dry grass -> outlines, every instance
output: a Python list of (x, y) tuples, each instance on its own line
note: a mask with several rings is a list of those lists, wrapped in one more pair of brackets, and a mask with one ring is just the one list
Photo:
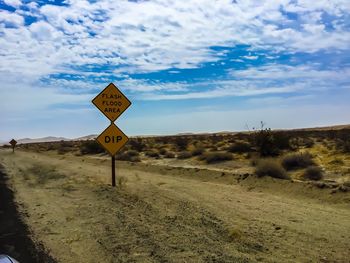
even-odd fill
[(315, 163), (311, 154), (307, 152), (303, 152), (305, 153), (292, 153), (285, 156), (283, 158), (281, 162), (283, 167), (287, 170), (291, 170), (309, 167), (310, 166), (315, 165)]
[(270, 177), (281, 179), (290, 179), (286, 172), (279, 162), (276, 161), (271, 159), (261, 159), (263, 160), (259, 160), (255, 170), (255, 174), (259, 177), (269, 176)]
[[(117, 179), (119, 174), (128, 179), (126, 186), (121, 181), (122, 191), (110, 187), (110, 162), (101, 162), (102, 156), (73, 156), (63, 159), (55, 153), (46, 153), (36, 154), (19, 151), (14, 155), (0, 153), (0, 159), (9, 173), (11, 182), (15, 190), (16, 198), (25, 207), (26, 221), (33, 233), (59, 262), (73, 263), (80, 258), (85, 262), (94, 262), (98, 257), (101, 262), (123, 261), (128, 262), (322, 262), (323, 258), (331, 259), (335, 262), (347, 262), (349, 245), (348, 219), (350, 215), (348, 204), (349, 193), (339, 188), (329, 188), (319, 189), (308, 184), (291, 182), (284, 180), (268, 180), (249, 176), (239, 182), (234, 174), (211, 170), (209, 165), (204, 169), (175, 168), (160, 164), (162, 160), (158, 159), (156, 165), (141, 163), (117, 162)], [(29, 188), (25, 180), (17, 174), (24, 173), (33, 176), (29, 171), (36, 166), (48, 166), (48, 174), (52, 168), (67, 176), (60, 179), (47, 180), (45, 184), (37, 184)], [(223, 164), (229, 167), (238, 160), (234, 160)], [(181, 164), (181, 160), (166, 160), (176, 162)], [(337, 190), (336, 194), (329, 194), (333, 190)], [(197, 162), (196, 157), (190, 160)]]
[(321, 180), (323, 177), (323, 172), (321, 168), (317, 166), (309, 166), (304, 172), (303, 176), (305, 179), (314, 180)]

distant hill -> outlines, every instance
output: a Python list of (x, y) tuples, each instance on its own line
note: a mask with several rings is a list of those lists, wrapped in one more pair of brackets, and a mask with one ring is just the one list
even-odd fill
[(29, 138), (25, 138), (17, 140), (18, 144), (36, 143), (47, 142), (63, 141), (67, 141), (71, 140), (63, 137), (59, 137), (47, 136), (49, 137), (37, 138), (33, 139)]
[(73, 139), (75, 141), (80, 141), (89, 140), (93, 140), (97, 138), (97, 135), (93, 134), (91, 135), (89, 135)]
[(319, 131), (333, 130), (350, 129), (350, 124), (345, 124), (347, 125), (336, 125), (332, 126), (318, 127), (306, 128), (292, 129), (293, 130), (297, 130), (295, 131), (301, 130), (310, 131), (314, 131), (321, 130)]
[[(99, 135), (93, 134), (85, 136), (84, 136), (73, 139), (69, 139), (64, 137), (55, 137), (51, 136), (40, 138), (30, 139), (32, 138), (25, 138), (17, 140), (18, 144), (36, 143), (45, 142), (68, 141), (75, 141), (94, 140)], [(350, 129), (350, 124), (345, 124), (347, 125), (339, 125), (320, 127), (305, 128), (285, 129), (276, 129), (274, 130), (303, 131), (324, 131), (331, 130)], [(179, 133), (175, 135), (175, 136), (182, 136), (201, 135), (220, 134), (222, 135), (227, 134), (244, 133), (249, 131), (236, 132), (224, 131), (221, 132), (211, 133)], [(162, 137), (163, 136), (152, 135), (148, 135), (146, 136), (132, 136), (135, 138), (160, 137)], [(8, 144), (9, 143), (5, 141), (1, 141), (0, 146)], [(174, 136), (174, 135), (162, 135), (165, 136)]]

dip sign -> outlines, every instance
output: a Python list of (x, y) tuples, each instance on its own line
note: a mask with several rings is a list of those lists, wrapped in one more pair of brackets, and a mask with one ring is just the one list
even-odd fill
[(128, 142), (128, 138), (114, 123), (114, 121), (132, 104), (123, 93), (111, 82), (105, 89), (92, 100), (92, 102), (112, 123), (98, 136), (96, 140), (105, 148), (112, 158), (112, 185), (114, 188), (116, 184), (115, 175), (115, 156), (118, 151)]

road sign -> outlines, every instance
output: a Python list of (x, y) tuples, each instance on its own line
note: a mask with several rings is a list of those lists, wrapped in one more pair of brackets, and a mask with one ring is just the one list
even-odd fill
[(112, 157), (112, 186), (115, 186), (115, 155), (128, 141), (128, 137), (113, 123), (131, 104), (127, 97), (111, 82), (105, 89), (92, 100), (92, 102), (112, 123), (98, 136), (96, 140), (109, 152)]
[(17, 141), (13, 139), (9, 142), (11, 145), (14, 153), (14, 151), (15, 147), (17, 143)]
[(111, 156), (115, 156), (115, 155), (128, 141), (128, 137), (113, 123), (108, 127), (97, 137), (97, 141), (109, 152)]
[(103, 91), (94, 98), (92, 102), (111, 122), (114, 122), (131, 104), (131, 103), (125, 95), (112, 83), (110, 83)]
[(17, 141), (13, 139), (9, 142), (13, 148), (14, 147), (15, 147), (17, 143)]

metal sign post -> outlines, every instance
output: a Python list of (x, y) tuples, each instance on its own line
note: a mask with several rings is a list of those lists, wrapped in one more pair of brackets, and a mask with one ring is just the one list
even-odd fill
[(17, 141), (13, 139), (9, 142), (11, 144), (13, 151), (14, 154), (15, 147), (17, 143)]
[(115, 156), (118, 151), (128, 142), (128, 138), (114, 123), (114, 121), (132, 104), (123, 93), (111, 82), (103, 91), (94, 98), (92, 102), (111, 122), (111, 123), (96, 139), (107, 151), (112, 157), (112, 186), (115, 187), (116, 185), (116, 179)]
[(110, 157), (112, 158), (112, 186), (115, 187), (116, 185), (116, 176), (115, 161), (115, 156)]

